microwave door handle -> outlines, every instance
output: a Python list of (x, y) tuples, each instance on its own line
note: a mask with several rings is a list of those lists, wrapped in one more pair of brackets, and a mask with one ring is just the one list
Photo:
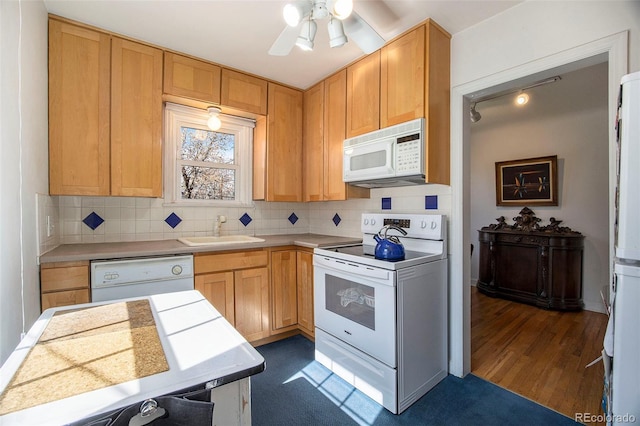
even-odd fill
[(349, 262), (338, 260), (333, 260), (322, 257), (317, 257), (315, 260), (315, 264), (327, 270), (331, 270), (339, 272), (344, 272), (367, 278), (373, 278), (381, 280), (389, 280), (389, 271), (381, 269), (368, 267), (361, 265), (353, 264)]

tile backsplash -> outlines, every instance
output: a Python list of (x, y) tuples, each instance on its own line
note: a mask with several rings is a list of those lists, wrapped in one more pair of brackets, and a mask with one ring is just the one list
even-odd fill
[[(245, 234), (249, 235), (270, 234), (314, 233), (345, 236), (360, 236), (360, 217), (363, 212), (386, 212), (449, 214), (451, 194), (449, 186), (437, 185), (419, 185), (406, 187), (373, 189), (369, 199), (304, 203), (282, 203), (257, 201), (250, 207), (219, 208), (213, 207), (190, 207), (165, 205), (162, 199), (120, 197), (38, 196), (38, 223), (39, 247), (43, 253), (60, 244), (132, 241), (174, 239), (185, 236), (199, 236), (212, 235), (216, 216), (224, 215), (228, 220), (220, 226), (220, 235)], [(46, 215), (54, 222), (54, 236), (46, 236)], [(426, 210), (425, 196), (429, 196), (429, 210)], [(441, 209), (433, 209), (434, 205)]]

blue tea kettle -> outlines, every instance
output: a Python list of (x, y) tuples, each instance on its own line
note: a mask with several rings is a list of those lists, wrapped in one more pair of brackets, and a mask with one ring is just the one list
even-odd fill
[(385, 225), (379, 232), (378, 234), (373, 236), (374, 239), (377, 243), (374, 253), (376, 259), (395, 261), (405, 259), (405, 252), (404, 247), (397, 236), (387, 236), (388, 229), (393, 229), (398, 231), (403, 235), (408, 234), (405, 230), (398, 226), (394, 225)]

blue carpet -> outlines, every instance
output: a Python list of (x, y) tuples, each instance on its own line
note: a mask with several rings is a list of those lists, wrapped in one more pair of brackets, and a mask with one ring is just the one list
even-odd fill
[(252, 395), (252, 425), (303, 425), (307, 426), (324, 425), (469, 425), (576, 425), (573, 420), (470, 374), (463, 379), (449, 375), (401, 415), (394, 415), (367, 397), (314, 360), (314, 343), (299, 335), (256, 348), (266, 360), (266, 371), (251, 377)]

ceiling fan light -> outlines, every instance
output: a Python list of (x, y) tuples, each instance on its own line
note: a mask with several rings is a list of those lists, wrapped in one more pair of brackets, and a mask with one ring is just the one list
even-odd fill
[(283, 16), (286, 23), (290, 26), (294, 27), (298, 26), (304, 17), (310, 12), (312, 8), (312, 4), (307, 0), (298, 0), (297, 2), (291, 3), (286, 4), (283, 9)]
[(317, 30), (317, 24), (312, 20), (310, 19), (304, 22), (303, 22), (300, 34), (296, 40), (296, 45), (302, 49), (302, 50), (309, 51), (313, 50), (314, 42), (315, 35)]
[(343, 25), (341, 21), (336, 19), (330, 19), (328, 26), (328, 31), (330, 39), (330, 47), (334, 48), (335, 47), (340, 47), (344, 45), (348, 40), (344, 33)]
[(217, 107), (208, 107), (207, 110), (209, 114), (209, 118), (207, 122), (207, 126), (212, 130), (216, 130), (220, 129), (221, 125), (221, 121), (219, 117), (220, 112), (221, 114), (221, 109)]
[(331, 10), (332, 15), (337, 18), (341, 20), (347, 18), (351, 13), (353, 9), (353, 0), (334, 0)]

